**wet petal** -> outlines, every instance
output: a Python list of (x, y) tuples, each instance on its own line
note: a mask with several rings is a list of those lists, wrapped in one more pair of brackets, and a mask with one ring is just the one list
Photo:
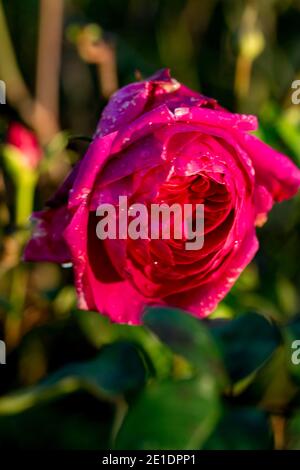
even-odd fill
[(255, 137), (249, 134), (244, 134), (240, 133), (239, 138), (244, 148), (249, 154), (252, 160), (255, 170), (256, 180), (257, 184), (265, 187), (272, 196), (275, 201), (281, 201), (289, 198), (295, 195), (300, 186), (300, 171), (296, 166), (289, 158), (275, 150)]
[(247, 235), (238, 249), (234, 258), (230, 261), (230, 265), (225, 264), (222, 271), (209, 282), (205, 283), (185, 292), (180, 293), (180, 295), (174, 295), (164, 299), (167, 304), (184, 309), (190, 312), (194, 315), (201, 318), (205, 317), (214, 311), (219, 302), (223, 299), (236, 281), (240, 274), (253, 258), (258, 248), (258, 244), (253, 227)]
[(95, 179), (97, 175), (103, 167), (105, 163), (111, 156), (110, 152), (112, 143), (116, 137), (116, 133), (114, 133), (101, 138), (97, 138), (91, 143), (87, 152), (84, 158), (84, 163), (80, 167), (80, 171), (77, 172), (76, 176), (69, 199), (69, 208), (73, 208), (85, 203), (92, 189)]
[(44, 261), (60, 263), (66, 263), (71, 261), (70, 253), (67, 244), (61, 235), (68, 224), (70, 219), (70, 215), (65, 205), (55, 209), (47, 209), (43, 211), (34, 213), (31, 218), (35, 224), (32, 235), (24, 251), (24, 261)]

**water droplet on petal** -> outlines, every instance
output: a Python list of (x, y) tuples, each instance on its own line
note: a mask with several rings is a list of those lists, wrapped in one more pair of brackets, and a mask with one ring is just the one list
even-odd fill
[(189, 108), (185, 107), (179, 107), (181, 108), (176, 108), (174, 111), (175, 117), (180, 117), (185, 115), (189, 113)]
[(67, 268), (71, 268), (73, 267), (73, 263), (71, 262), (65, 262), (67, 263), (62, 263), (62, 268), (69, 269)]

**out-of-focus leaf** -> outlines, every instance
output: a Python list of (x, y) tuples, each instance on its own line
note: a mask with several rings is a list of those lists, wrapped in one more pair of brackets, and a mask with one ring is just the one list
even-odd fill
[(68, 132), (63, 131), (56, 134), (48, 145), (46, 149), (46, 157), (49, 161), (50, 160), (58, 155), (66, 149), (68, 142), (69, 136)]
[(257, 266), (255, 263), (251, 263), (242, 273), (238, 280), (236, 284), (236, 289), (243, 292), (252, 291), (259, 285), (259, 275)]
[(219, 304), (215, 311), (210, 315), (210, 319), (226, 319), (230, 320), (230, 319), (234, 318), (234, 311), (230, 306), (225, 304), (225, 302), (221, 302), (223, 303)]
[(95, 359), (82, 363), (70, 364), (43, 381), (43, 386), (51, 385), (62, 379), (70, 377), (76, 377), (91, 384), (109, 394), (115, 395), (133, 390), (143, 385), (146, 377), (145, 363), (137, 348), (132, 344), (124, 342), (119, 342), (105, 347)]
[(285, 314), (290, 316), (294, 314), (297, 309), (298, 303), (298, 297), (296, 288), (288, 278), (280, 276), (277, 282), (277, 294), (279, 301), (281, 309), (283, 310)]
[(11, 415), (20, 413), (30, 408), (45, 402), (51, 401), (59, 397), (70, 394), (80, 389), (80, 383), (77, 379), (67, 378), (47, 387), (32, 387), (0, 397), (0, 415)]
[(73, 287), (69, 286), (65, 286), (60, 290), (55, 299), (53, 303), (54, 310), (57, 316), (60, 317), (68, 316), (76, 304), (76, 296)]
[(97, 396), (101, 396), (111, 399), (121, 394), (133, 391), (143, 386), (146, 379), (146, 369), (144, 360), (137, 348), (130, 343), (120, 342), (105, 347), (95, 359), (80, 363), (73, 363), (52, 374), (40, 384), (22, 391), (9, 395), (0, 398), (0, 414), (11, 414), (20, 412), (41, 402), (51, 400), (61, 395), (71, 393), (82, 388), (87, 390)]
[(253, 313), (248, 313), (238, 317), (231, 321), (219, 321), (211, 324), (211, 332), (215, 339), (218, 345), (223, 357), (227, 371), (232, 381), (236, 382), (246, 377), (253, 372), (261, 367), (269, 359), (281, 342), (281, 337), (278, 328), (263, 316)]
[(134, 449), (172, 449), (176, 450), (191, 449), (199, 449), (212, 431), (219, 416), (220, 407), (213, 374), (203, 374), (195, 379), (176, 382), (154, 383), (146, 389), (129, 411), (117, 439), (117, 448), (129, 450)]
[(210, 371), (220, 380), (224, 382), (225, 378), (225, 374), (219, 353), (216, 345), (208, 329), (204, 323), (188, 314), (176, 309), (166, 308), (152, 308), (147, 311), (143, 318), (145, 325), (152, 331), (176, 353), (181, 355), (187, 359), (196, 369), (199, 373)]
[(272, 436), (269, 422), (266, 413), (255, 408), (241, 407), (226, 407), (217, 426), (205, 444), (203, 449), (210, 450), (259, 450), (272, 448)]
[(169, 376), (173, 365), (173, 356), (169, 349), (162, 343), (161, 343), (153, 333), (142, 326), (137, 326), (133, 327), (129, 325), (115, 324), (111, 323), (108, 318), (93, 312), (82, 312), (78, 311), (77, 316), (82, 330), (90, 341), (97, 347), (116, 341), (128, 341), (137, 344), (146, 354), (150, 360), (156, 376), (162, 378)]
[(111, 437), (115, 411), (115, 405), (103, 402), (84, 391), (79, 391), (70, 395), (60, 397), (55, 401), (47, 402), (31, 408), (17, 415), (0, 416), (0, 449), (13, 450), (20, 450), (24, 449), (31, 450), (91, 450), (108, 449), (111, 445)]
[(241, 295), (241, 292), (234, 286), (233, 290), (230, 294), (230, 296), (234, 302), (234, 306), (236, 306), (236, 310), (238, 310), (240, 314), (244, 313), (246, 311), (252, 311), (256, 312), (260, 315), (265, 315), (269, 317), (277, 319), (281, 319), (281, 314), (276, 305), (269, 299), (264, 296), (254, 292), (248, 292), (244, 291)]
[(248, 387), (239, 397), (241, 403), (249, 403), (258, 405), (270, 413), (275, 414), (282, 413), (295, 397), (297, 393), (297, 388), (292, 381), (287, 367), (284, 348), (282, 345), (281, 347), (277, 348), (270, 360), (266, 362), (264, 366), (258, 370)]

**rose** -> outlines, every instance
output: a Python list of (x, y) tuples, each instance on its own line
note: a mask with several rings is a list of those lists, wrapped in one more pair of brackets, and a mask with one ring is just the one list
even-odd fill
[[(255, 226), (263, 223), (274, 202), (289, 198), (295, 194), (300, 184), (300, 172), (289, 159), (263, 143), (247, 131), (255, 130), (257, 125), (255, 116), (233, 114), (220, 107), (216, 101), (192, 91), (170, 78), (168, 70), (162, 70), (147, 80), (124, 87), (113, 96), (104, 111), (93, 140), (86, 154), (48, 204), (48, 209), (33, 215), (37, 225), (25, 253), (26, 260), (44, 260), (62, 263), (72, 262), (80, 308), (101, 311), (114, 321), (136, 324), (141, 322), (143, 308), (148, 305), (163, 305), (180, 307), (199, 317), (208, 315), (229, 290), (242, 271), (254, 257), (258, 247)], [(102, 203), (116, 204), (120, 195), (127, 195), (131, 203), (180, 202), (205, 203), (205, 235), (203, 248), (197, 251), (186, 251), (181, 240), (99, 240), (96, 236), (96, 208)]]

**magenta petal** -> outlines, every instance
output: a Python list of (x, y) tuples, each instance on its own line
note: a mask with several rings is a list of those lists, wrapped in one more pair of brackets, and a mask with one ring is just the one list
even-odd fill
[(66, 241), (62, 238), (62, 234), (70, 219), (66, 206), (54, 209), (49, 209), (39, 212), (33, 213), (32, 219), (36, 224), (33, 230), (33, 234), (26, 247), (24, 253), (24, 261), (44, 261), (60, 263), (66, 263), (71, 261), (70, 254)]
[[(141, 320), (144, 308), (147, 305), (151, 305), (151, 302), (140, 295), (132, 285), (128, 281), (124, 281), (106, 284), (107, 283), (102, 283), (94, 277), (90, 269), (88, 268), (87, 280), (90, 284), (95, 300), (96, 307), (98, 311), (107, 316), (114, 322), (135, 325), (141, 324)], [(162, 303), (161, 301), (154, 302), (153, 300), (152, 305), (158, 305)]]
[(243, 270), (250, 262), (253, 258), (258, 248), (258, 244), (254, 229), (250, 229), (249, 233), (244, 239), (237, 251), (235, 257), (233, 257), (229, 266), (219, 274), (217, 278), (210, 281), (193, 289), (179, 294), (181, 295), (174, 295), (164, 299), (168, 305), (184, 309), (190, 312), (194, 315), (201, 318), (205, 317), (214, 311), (219, 302), (222, 300), (231, 288)]
[(157, 71), (146, 80), (146, 81), (155, 82), (170, 82), (172, 79), (169, 68), (162, 68)]
[[(115, 131), (128, 124), (140, 116), (145, 111), (146, 105), (153, 99), (153, 89), (157, 89), (162, 93), (167, 93), (167, 89), (164, 88), (168, 83), (172, 86), (173, 82), (168, 69), (162, 69), (147, 79), (143, 81), (130, 84), (122, 88), (112, 96), (108, 104), (104, 110), (96, 131), (96, 136), (102, 136)], [(154, 97), (156, 93), (154, 90)]]
[(74, 182), (72, 190), (69, 199), (69, 208), (76, 207), (81, 204), (85, 204), (86, 201), (93, 187), (94, 182), (97, 175), (104, 165), (110, 156), (111, 145), (115, 138), (116, 134), (114, 133), (101, 138), (96, 138), (91, 144), (84, 158), (84, 164), (82, 164)]
[(296, 194), (300, 186), (300, 171), (290, 159), (272, 148), (255, 137), (249, 134), (244, 134), (240, 133), (239, 136), (242, 144), (252, 160), (255, 170), (257, 184), (264, 186), (272, 196), (275, 201), (281, 201), (289, 198)]
[[(113, 273), (113, 269), (107, 257), (103, 263), (103, 252), (99, 251), (95, 243), (100, 244), (93, 229), (89, 232), (89, 219), (90, 215), (86, 206), (81, 205), (77, 210), (64, 233), (64, 237), (67, 242), (72, 254), (75, 279), (75, 283), (78, 299), (78, 307), (84, 310), (96, 310), (110, 317), (112, 321), (120, 323), (139, 324), (146, 301), (135, 289), (128, 281), (121, 279), (118, 275)], [(92, 247), (88, 246), (88, 238), (92, 240)], [(162, 301), (153, 301), (157, 305)], [(94, 253), (89, 253), (90, 248)], [(94, 258), (92, 262), (91, 258), (92, 254)], [(147, 303), (151, 303), (148, 298)]]
[(132, 121), (142, 113), (149, 96), (151, 86), (149, 82), (142, 82), (138, 83), (134, 83), (121, 89), (112, 96), (108, 104), (104, 110), (96, 131), (96, 136), (103, 136), (117, 130), (125, 124)]
[(269, 191), (263, 186), (259, 185), (255, 187), (254, 193), (254, 197), (255, 215), (256, 216), (255, 221), (256, 225), (259, 226), (263, 225), (266, 222), (268, 213), (271, 209), (273, 205), (273, 199)]
[(216, 100), (204, 96), (187, 88), (172, 78), (168, 69), (162, 69), (157, 72), (147, 79), (140, 82), (133, 83), (122, 88), (113, 95), (108, 104), (104, 110), (96, 131), (96, 136), (103, 136), (115, 131), (132, 122), (144, 113), (156, 108), (165, 103), (172, 112), (174, 107), (182, 104), (198, 106), (207, 106), (213, 108), (221, 109), (217, 104)]
[(84, 280), (85, 269), (88, 264), (87, 251), (87, 235), (89, 210), (86, 204), (82, 203), (75, 212), (70, 222), (64, 231), (63, 236), (70, 250), (73, 261), (73, 266), (75, 278), (75, 287), (77, 292), (79, 308), (86, 309), (94, 309), (95, 307), (89, 284), (88, 285)]
[(152, 134), (142, 139), (140, 139), (135, 143), (122, 151), (122, 154), (116, 154), (115, 158), (111, 159), (105, 167), (103, 172), (101, 174), (99, 180), (100, 185), (105, 185), (112, 182), (133, 174), (134, 173), (158, 166), (159, 164), (163, 163), (162, 154), (163, 150), (163, 146)]
[(193, 107), (181, 107), (174, 110), (176, 120), (185, 122), (187, 121), (192, 122), (193, 125), (198, 123), (216, 127), (227, 128), (234, 128), (245, 131), (253, 130), (257, 130), (257, 118), (252, 115), (248, 115), (236, 114), (225, 111), (215, 110), (205, 108)]
[(162, 69), (148, 79), (154, 83), (151, 99), (148, 103), (148, 109), (156, 107), (165, 103), (172, 112), (175, 108), (179, 106), (191, 106), (206, 107), (214, 109), (222, 109), (215, 99), (207, 97), (183, 85), (176, 80), (172, 78), (168, 69)]
[(169, 124), (173, 124), (175, 122), (173, 113), (169, 109), (166, 105), (161, 105), (137, 118), (134, 122), (125, 127), (118, 132), (112, 146), (112, 152), (115, 153), (119, 152), (130, 145), (134, 142), (148, 135), (152, 135), (157, 130)]

